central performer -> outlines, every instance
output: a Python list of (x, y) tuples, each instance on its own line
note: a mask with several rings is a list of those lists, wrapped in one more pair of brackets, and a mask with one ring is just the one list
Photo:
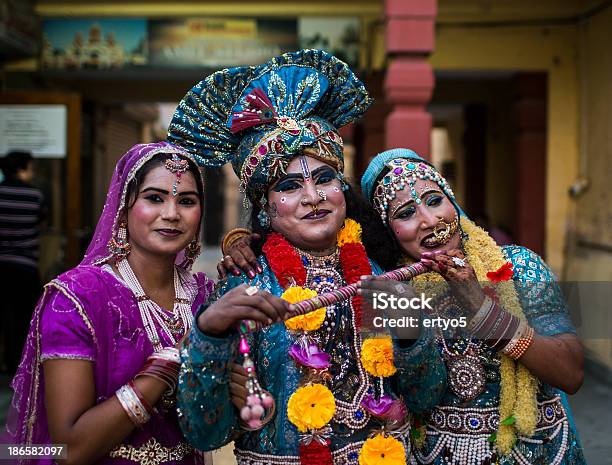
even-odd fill
[[(192, 153), (204, 165), (213, 166), (231, 162), (252, 209), (251, 228), (263, 238), (255, 248), (262, 274), (234, 276), (220, 283), (215, 296), (200, 311), (193, 331), (181, 350), (182, 367), (178, 400), (180, 422), (187, 438), (197, 448), (211, 451), (235, 439), (238, 464), (378, 464), (403, 465), (409, 458), (409, 409), (424, 410), (434, 405), (415, 405), (414, 392), (427, 388), (421, 380), (434, 378), (423, 363), (423, 377), (402, 376), (402, 366), (419, 364), (420, 354), (397, 347), (388, 336), (362, 328), (362, 304), (360, 296), (286, 321), (278, 305), (269, 304), (267, 326), (241, 339), (236, 327), (246, 318), (257, 301), (273, 295), (292, 303), (358, 281), (362, 275), (380, 274), (380, 268), (368, 258), (361, 236), (362, 204), (343, 177), (343, 141), (336, 129), (358, 119), (371, 103), (365, 88), (345, 63), (322, 51), (308, 50), (282, 55), (261, 66), (220, 70), (194, 87), (180, 103), (169, 130), (169, 139)], [(241, 363), (248, 374), (246, 406), (239, 410), (230, 401), (230, 372), (232, 363)]]

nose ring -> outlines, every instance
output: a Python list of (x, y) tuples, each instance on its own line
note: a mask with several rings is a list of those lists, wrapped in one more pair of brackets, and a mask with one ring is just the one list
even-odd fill
[(321, 200), (325, 201), (326, 199), (327, 201), (327, 195), (323, 190), (317, 189), (317, 191), (316, 191)]
[(300, 200), (300, 204), (304, 206), (307, 205), (308, 201), (309, 200), (305, 197), (304, 197)]

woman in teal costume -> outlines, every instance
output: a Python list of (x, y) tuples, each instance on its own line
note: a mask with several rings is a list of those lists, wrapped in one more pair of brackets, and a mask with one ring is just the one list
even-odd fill
[[(423, 332), (411, 348), (397, 349), (396, 359), (401, 361), (415, 359), (410, 355), (436, 345), (437, 351), (428, 351), (429, 374), (436, 379), (427, 378), (423, 385), (441, 385), (441, 389), (433, 391), (422, 390), (415, 395), (424, 403), (437, 406), (422, 417), (427, 426), (415, 435), (419, 447), (413, 447), (412, 464), (582, 464), (586, 462), (562, 391), (575, 394), (582, 382), (582, 350), (561, 292), (550, 269), (538, 255), (522, 246), (497, 247), (484, 231), (468, 220), (456, 203), (451, 188), (433, 167), (410, 149), (393, 149), (380, 154), (371, 161), (362, 179), (363, 193), (381, 216), (402, 252), (401, 264), (422, 259), (454, 290), (451, 300), (440, 297), (434, 307), (439, 315), (450, 317), (465, 315), (472, 317), (485, 304), (483, 289), (494, 281), (511, 278), (520, 306), (529, 326), (535, 330), (533, 341), (519, 358), (519, 362), (532, 374), (537, 400), (531, 435), (524, 434), (525, 419), (530, 413), (527, 390), (504, 378), (504, 363), (501, 351), (493, 350), (489, 341), (478, 341), (474, 333), (449, 331), (435, 335)], [(478, 363), (462, 365), (464, 379), (469, 385), (466, 390), (460, 377), (454, 379), (450, 368), (454, 361), (464, 359), (475, 354)], [(382, 290), (393, 291), (388, 282), (375, 279), (361, 281), (363, 295)], [(513, 408), (507, 397), (504, 403), (512, 408), (502, 413), (500, 406), (501, 388), (510, 385), (518, 397)], [(404, 376), (421, 375), (422, 365), (409, 363), (398, 367)], [(509, 292), (490, 295), (507, 311), (512, 306)], [(444, 224), (451, 225), (449, 237), (436, 241), (435, 228), (444, 229)], [(513, 266), (500, 270), (486, 261), (500, 258)], [(428, 281), (421, 275), (412, 284), (416, 287), (436, 281), (433, 275)], [(514, 380), (528, 379), (527, 370), (516, 368)], [(481, 380), (476, 370), (479, 363), (485, 371)], [(461, 221), (453, 231), (453, 219), (460, 217)]]
[[(370, 98), (362, 84), (344, 63), (322, 51), (307, 50), (284, 55), (258, 67), (228, 69), (214, 74), (193, 88), (179, 105), (169, 130), (169, 139), (185, 148), (208, 165), (220, 165), (230, 160), (252, 207), (251, 225), (266, 238), (276, 231), (288, 242), (291, 254), (297, 254), (306, 273), (304, 287), (323, 291), (345, 285), (346, 273), (339, 262), (336, 237), (346, 217), (360, 218), (355, 194), (343, 180), (342, 140), (336, 129), (360, 117), (370, 104)], [(199, 449), (211, 451), (235, 439), (237, 462), (252, 464), (293, 464), (306, 463), (300, 454), (304, 445), (313, 441), (326, 443), (331, 454), (327, 463), (357, 465), (362, 444), (375, 429), (381, 427), (362, 404), (366, 398), (382, 394), (381, 390), (397, 399), (402, 395), (410, 410), (430, 409), (434, 404), (417, 405), (422, 399), (412, 397), (410, 393), (438, 389), (435, 385), (421, 384), (421, 379), (437, 380), (440, 375), (432, 372), (422, 357), (428, 354), (411, 353), (410, 359), (398, 362), (422, 367), (421, 376), (373, 379), (364, 370), (359, 357), (361, 335), (357, 330), (353, 305), (348, 302), (329, 307), (323, 325), (314, 335), (331, 357), (329, 387), (336, 400), (336, 414), (329, 424), (331, 428), (311, 436), (301, 434), (288, 417), (287, 402), (302, 380), (300, 368), (288, 354), (297, 337), (282, 324), (273, 324), (251, 335), (250, 346), (260, 384), (276, 399), (276, 413), (261, 429), (245, 428), (230, 400), (229, 376), (231, 363), (237, 359), (236, 309), (223, 303), (245, 298), (246, 283), (259, 289), (255, 297), (269, 294), (281, 296), (288, 278), (277, 276), (271, 268), (270, 257), (260, 254), (256, 263), (262, 271), (258, 276), (242, 274), (221, 282), (214, 298), (198, 313), (196, 325), (181, 351), (182, 367), (178, 397), (180, 423), (188, 440)], [(399, 463), (407, 463), (409, 451), (406, 424), (396, 435), (404, 447)], [(369, 261), (373, 274), (380, 272), (377, 265)]]

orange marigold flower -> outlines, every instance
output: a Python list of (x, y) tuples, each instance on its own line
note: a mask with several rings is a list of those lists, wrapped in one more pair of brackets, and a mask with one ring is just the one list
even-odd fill
[[(302, 315), (296, 316), (285, 321), (285, 324), (288, 329), (294, 331), (314, 331), (320, 328), (326, 317), (326, 308), (324, 307)], [(280, 297), (290, 303), (296, 303), (317, 296), (317, 292), (309, 289), (298, 286), (291, 286)]]
[(362, 230), (361, 225), (353, 219), (348, 218), (345, 219), (343, 228), (338, 232), (337, 237), (337, 243), (338, 247), (342, 247), (344, 245), (350, 243), (361, 243)]
[(393, 345), (390, 337), (376, 337), (367, 339), (362, 343), (361, 358), (363, 367), (372, 375), (376, 377), (385, 377), (392, 376), (396, 371), (393, 360)]
[(330, 390), (325, 386), (321, 384), (312, 384), (300, 388), (293, 393), (289, 399), (287, 406), (288, 419), (297, 427), (300, 432), (305, 432), (322, 428), (332, 419), (336, 409), (334, 396)]
[(374, 437), (366, 440), (359, 454), (359, 465), (406, 465), (406, 456), (404, 448), (400, 441), (390, 436), (386, 436), (382, 434), (379, 434)]

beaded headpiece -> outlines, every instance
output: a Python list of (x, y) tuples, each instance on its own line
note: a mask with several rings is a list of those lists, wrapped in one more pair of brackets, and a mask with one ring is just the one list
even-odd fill
[(241, 182), (241, 186), (250, 199), (260, 203), (270, 184), (285, 172), (286, 167), (297, 154), (304, 154), (319, 159), (335, 167), (341, 173), (343, 169), (343, 142), (336, 129), (359, 118), (370, 105), (371, 100), (364, 86), (344, 62), (321, 50), (303, 50), (276, 57), (261, 66), (224, 69), (211, 75), (191, 89), (179, 104), (169, 127), (168, 140), (182, 146), (195, 156), (202, 166), (220, 166), (230, 161)]
[[(390, 202), (396, 198), (397, 191), (409, 189), (412, 197), (418, 205), (422, 201), (414, 187), (417, 180), (429, 180), (436, 183), (455, 206), (458, 211), (462, 214), (461, 210), (456, 203), (453, 191), (447, 181), (435, 168), (410, 149), (392, 149), (378, 155), (371, 161), (362, 178), (361, 186), (364, 193), (371, 202), (383, 221), (387, 223), (388, 215), (387, 211)], [(380, 177), (383, 172), (389, 170), (386, 174)]]
[(180, 157), (176, 154), (173, 154), (171, 158), (167, 159), (165, 162), (165, 168), (176, 175), (176, 179), (173, 184), (172, 191), (173, 196), (177, 195), (178, 184), (180, 184), (182, 174), (184, 174), (188, 169), (188, 161), (185, 159)]

